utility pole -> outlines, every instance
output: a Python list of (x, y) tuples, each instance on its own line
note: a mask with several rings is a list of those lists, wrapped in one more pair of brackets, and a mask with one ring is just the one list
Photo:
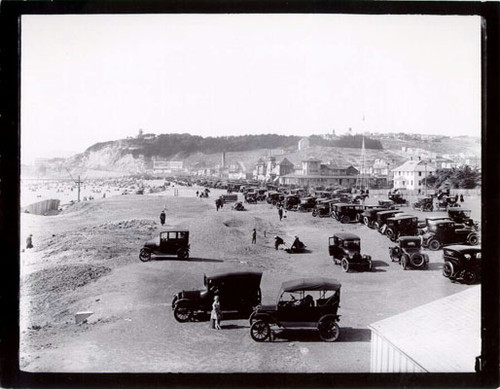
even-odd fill
[(82, 183), (82, 181), (80, 179), (80, 174), (78, 177), (78, 181), (74, 182), (77, 184), (78, 190), (78, 202), (80, 202), (80, 186)]

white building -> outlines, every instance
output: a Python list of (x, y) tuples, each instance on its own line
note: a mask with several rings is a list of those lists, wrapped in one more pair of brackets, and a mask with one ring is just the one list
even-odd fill
[(420, 189), (424, 190), (426, 186), (426, 179), (436, 170), (429, 162), (422, 160), (409, 160), (402, 165), (392, 170), (394, 177), (394, 189), (404, 189), (413, 190)]
[(475, 369), (475, 358), (481, 354), (481, 286), (475, 286), (464, 291), (432, 302), (400, 314), (368, 325), (372, 332), (371, 339), (371, 357), (370, 372), (375, 373), (397, 373), (420, 372), (445, 373), (473, 373)]
[(299, 140), (298, 145), (298, 150), (302, 150), (306, 149), (310, 147), (310, 142), (308, 138), (303, 138)]

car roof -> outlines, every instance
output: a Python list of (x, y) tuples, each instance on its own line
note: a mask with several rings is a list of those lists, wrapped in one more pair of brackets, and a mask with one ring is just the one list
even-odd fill
[(455, 208), (449, 208), (448, 211), (451, 212), (467, 211), (471, 211), (470, 209), (462, 208), (459, 207)]
[(206, 278), (212, 280), (218, 280), (228, 278), (250, 278), (261, 279), (263, 274), (262, 272), (244, 271), (235, 271), (231, 272), (223, 272), (206, 275)]
[(340, 232), (333, 235), (341, 239), (346, 240), (350, 240), (355, 239), (359, 240), (360, 238), (360, 237), (352, 233), (350, 233)]
[(382, 211), (377, 213), (377, 215), (383, 215), (393, 213), (400, 213), (404, 212), (398, 209), (391, 209), (393, 210)]
[(461, 253), (468, 252), (480, 252), (481, 250), (481, 248), (476, 246), (460, 245), (451, 245), (443, 248), (443, 250), (449, 250), (456, 251)]
[(346, 203), (338, 202), (340, 203), (336, 203), (333, 205), (340, 206), (347, 206), (356, 205), (354, 204)]
[(393, 217), (387, 219), (389, 220), (398, 220), (414, 218), (418, 218), (417, 216), (408, 214), (402, 214), (400, 215), (399, 216), (397, 215)]
[(160, 233), (173, 232), (187, 232), (188, 234), (189, 230), (173, 229), (171, 230), (165, 230), (160, 232)]
[(290, 292), (302, 290), (333, 290), (338, 291), (342, 285), (335, 279), (331, 278), (313, 277), (315, 278), (303, 278), (287, 281), (282, 283), (281, 289), (286, 292)]

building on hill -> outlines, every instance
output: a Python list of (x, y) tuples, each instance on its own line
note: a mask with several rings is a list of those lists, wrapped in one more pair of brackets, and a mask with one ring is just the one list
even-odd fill
[(284, 158), (279, 162), (276, 162), (276, 158), (274, 156), (270, 156), (265, 160), (260, 157), (255, 166), (253, 173), (253, 178), (258, 180), (265, 181), (276, 181), (279, 177), (294, 172), (294, 164), (289, 161), (288, 159)]
[(422, 190), (426, 190), (426, 180), (436, 169), (429, 161), (423, 160), (412, 160), (407, 161), (400, 166), (392, 170), (394, 179), (394, 189)]
[(175, 161), (155, 159), (153, 161), (153, 169), (154, 173), (169, 173), (182, 172), (186, 171), (185, 167), (184, 166), (183, 161)]

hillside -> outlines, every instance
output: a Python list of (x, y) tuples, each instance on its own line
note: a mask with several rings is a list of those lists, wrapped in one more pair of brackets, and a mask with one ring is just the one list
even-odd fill
[[(205, 138), (192, 136), (188, 134), (169, 134), (169, 137), (136, 138), (98, 143), (90, 147), (84, 152), (65, 159), (55, 160), (35, 173), (47, 176), (66, 176), (68, 169), (74, 173), (90, 175), (94, 177), (115, 175), (142, 174), (153, 168), (153, 158), (165, 160), (182, 161), (187, 168), (212, 168), (221, 163), (222, 150), (226, 155), (226, 165), (239, 164), (244, 166), (247, 172), (251, 172), (258, 159), (273, 155), (279, 161), (285, 157), (298, 167), (301, 161), (310, 157), (317, 158), (325, 162), (331, 161), (339, 165), (349, 165), (360, 166), (361, 150), (357, 148), (326, 146), (336, 141), (319, 142), (310, 136), (311, 144), (322, 143), (302, 150), (298, 150), (296, 141), (301, 138), (273, 135), (250, 135), (241, 137)], [(382, 148), (366, 149), (366, 164), (371, 165), (375, 159), (383, 159), (394, 168), (409, 158), (402, 150), (402, 147), (420, 148), (440, 154), (470, 153), (480, 156), (481, 145), (478, 139), (467, 137), (441, 138), (437, 141), (427, 141), (416, 139), (384, 138), (367, 141), (373, 147)], [(342, 142), (351, 141), (360, 142), (359, 137), (344, 137)]]

